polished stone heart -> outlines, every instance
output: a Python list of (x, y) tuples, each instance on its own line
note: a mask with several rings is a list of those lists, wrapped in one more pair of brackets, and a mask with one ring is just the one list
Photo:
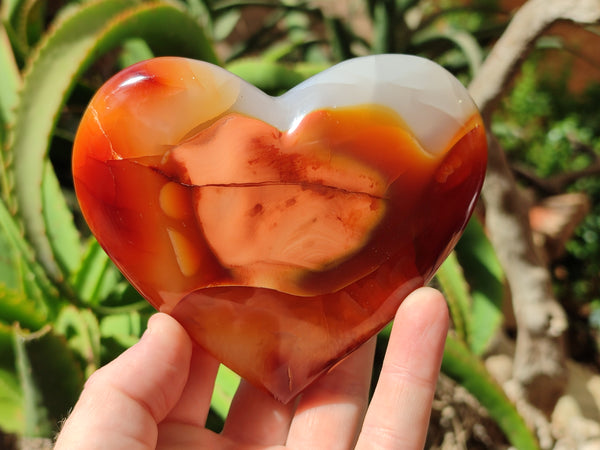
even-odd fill
[(412, 56), (381, 55), (348, 60), (306, 81), (281, 97), (272, 98), (220, 68), (202, 62), (176, 58), (158, 58), (134, 65), (109, 80), (94, 97), (82, 120), (75, 143), (73, 161), (75, 187), (85, 218), (97, 239), (126, 277), (155, 307), (176, 317), (200, 345), (242, 376), (286, 403), (303, 390), (308, 384), (380, 330), (391, 319), (402, 300), (412, 290), (427, 283), (456, 243), (470, 216), (483, 181), (486, 162), (486, 141), (481, 119), (462, 85), (442, 68), (429, 61)]

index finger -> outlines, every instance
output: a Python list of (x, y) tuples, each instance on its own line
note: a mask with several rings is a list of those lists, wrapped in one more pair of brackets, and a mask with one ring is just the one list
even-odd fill
[(447, 306), (443, 297), (438, 291), (430, 288), (421, 288), (407, 297), (398, 310), (378, 383), (364, 422), (356, 449), (376, 448), (381, 449), (422, 449), (425, 441), (434, 393), (440, 368), (449, 322)]

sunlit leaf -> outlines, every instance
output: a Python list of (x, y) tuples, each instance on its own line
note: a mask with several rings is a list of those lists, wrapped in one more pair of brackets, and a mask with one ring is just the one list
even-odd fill
[(124, 348), (129, 347), (137, 342), (143, 333), (146, 324), (139, 313), (135, 312), (130, 313), (114, 314), (103, 318), (100, 324), (100, 331), (103, 338), (110, 337), (114, 338), (122, 344)]
[(13, 20), (19, 8), (26, 0), (3, 0), (0, 4), (0, 16), (3, 22), (9, 22)]
[(83, 376), (79, 365), (67, 344), (65, 338), (54, 333), (48, 326), (47, 328), (35, 333), (27, 333), (16, 328), (14, 343), (15, 349), (17, 371), (20, 385), (23, 392), (24, 436), (31, 436), (52, 437), (56, 431), (55, 427), (59, 420), (65, 417), (76, 402), (83, 386)]
[(6, 433), (22, 434), (24, 430), (23, 394), (16, 376), (13, 371), (0, 368), (0, 428)]
[[(43, 317), (52, 313), (52, 309), (58, 305), (51, 305), (50, 299), (55, 299), (59, 296), (57, 290), (47, 278), (43, 269), (33, 258), (33, 252), (28, 243), (24, 238), (14, 218), (8, 211), (3, 201), (0, 201), (0, 251), (0, 284), (4, 284), (6, 291), (14, 291), (16, 296), (36, 310), (38, 316)], [(29, 306), (23, 306), (27, 312)]]
[(0, 321), (10, 324), (15, 323), (19, 323), (20, 327), (32, 330), (38, 330), (45, 324), (48, 319), (48, 315), (44, 308), (40, 308), (38, 303), (30, 299), (21, 292), (7, 288), (5, 284), (0, 283)]
[(119, 56), (119, 65), (121, 69), (125, 68), (138, 62), (152, 58), (154, 56), (151, 50), (145, 41), (139, 38), (132, 38), (125, 41), (120, 55)]
[(466, 280), (470, 286), (472, 301), (471, 311), (468, 322), (468, 342), (471, 349), (477, 354), (482, 354), (488, 347), (491, 341), (499, 331), (503, 320), (502, 304), (504, 300), (504, 276), (502, 268), (480, 222), (473, 218), (469, 223), (461, 239), (455, 249), (459, 262), (463, 268)]
[(121, 278), (119, 271), (95, 239), (90, 239), (82, 262), (74, 276), (72, 283), (74, 289), (79, 299), (88, 304), (93, 305), (98, 305), (117, 285)]
[(483, 61), (484, 53), (476, 38), (470, 33), (464, 30), (449, 26), (439, 28), (427, 29), (415, 34), (414, 43), (421, 46), (430, 45), (434, 44), (439, 41), (450, 41), (461, 53), (464, 57), (469, 67), (471, 78), (477, 73)]
[(448, 304), (453, 326), (458, 338), (464, 342), (468, 342), (469, 326), (471, 315), (471, 307), (472, 301), (470, 296), (469, 287), (464, 277), (463, 271), (454, 252), (452, 252), (441, 266), (436, 274), (436, 278), (439, 282)]
[(39, 388), (34, 377), (34, 371), (27, 351), (25, 342), (26, 338), (23, 333), (17, 330), (14, 339), (14, 350), (19, 384), (23, 392), (22, 405), (24, 420), (23, 431), (23, 435), (30, 437), (44, 437), (51, 435), (52, 427), (48, 410), (44, 403), (42, 393)]
[(0, 198), (4, 198), (6, 202), (9, 196), (11, 181), (5, 169), (8, 165), (9, 157), (5, 152), (5, 143), (8, 124), (12, 122), (14, 113), (14, 109), (18, 101), (18, 94), (21, 84), (21, 77), (15, 59), (10, 41), (4, 25), (0, 21), (0, 126)]
[(0, 22), (0, 66), (3, 70), (0, 70), (0, 123), (3, 129), (12, 121), (15, 107), (18, 101), (18, 94), (21, 84), (21, 77), (14, 56), (10, 42), (4, 25)]
[(226, 66), (229, 71), (242, 78), (262, 90), (272, 95), (280, 94), (290, 89), (306, 79), (306, 75), (294, 69), (277, 62), (266, 61), (262, 59), (247, 58), (236, 61)]
[(241, 11), (238, 9), (232, 9), (224, 12), (215, 18), (213, 25), (213, 38), (217, 41), (222, 40), (228, 37), (234, 29), (241, 17)]
[(41, 0), (24, 0), (21, 7), (19, 9), (16, 18), (16, 29), (19, 39), (28, 47), (36, 43), (43, 34), (45, 25), (44, 21), (46, 10), (46, 2)]
[(43, 169), (43, 176), (41, 189), (44, 220), (53, 254), (62, 272), (69, 274), (74, 272), (80, 263), (82, 252), (79, 233), (75, 226), (72, 213), (68, 208), (52, 166), (48, 160)]
[(211, 402), (211, 407), (222, 419), (226, 418), (234, 395), (240, 383), (240, 377), (224, 365), (220, 365), (215, 382), (215, 387)]
[(89, 377), (92, 373), (100, 367), (101, 352), (100, 339), (100, 329), (97, 319), (91, 311), (84, 309), (79, 309), (71, 305), (69, 305), (62, 310), (54, 324), (55, 331), (65, 337), (69, 347), (79, 358), (82, 363), (85, 378)]
[(138, 342), (146, 327), (149, 314), (142, 314), (135, 311), (112, 314), (103, 318), (100, 323), (100, 328), (102, 348), (101, 362), (104, 364), (109, 362), (118, 356), (127, 349)]
[(396, 26), (395, 3), (394, 1), (373, 1), (373, 23), (374, 33), (372, 47), (373, 53), (383, 53), (394, 52), (394, 27)]
[(43, 210), (42, 183), (47, 152), (53, 128), (69, 91), (73, 84), (76, 76), (94, 44), (96, 36), (109, 19), (131, 6), (131, 2), (106, 2), (94, 2), (80, 10), (78, 14), (69, 15), (56, 25), (53, 32), (46, 38), (29, 65), (24, 78), (24, 84), (9, 143), (14, 162), (15, 182), (15, 191), (19, 205), (19, 210), (29, 237), (41, 262), (48, 273), (55, 279), (62, 279), (62, 273), (56, 261), (47, 231), (47, 223), (39, 212)]

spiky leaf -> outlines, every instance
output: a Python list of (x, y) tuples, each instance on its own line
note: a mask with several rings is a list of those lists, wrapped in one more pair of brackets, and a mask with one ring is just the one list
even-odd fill
[[(14, 163), (15, 191), (20, 215), (38, 258), (52, 278), (60, 281), (67, 275), (61, 270), (51, 244), (48, 232), (49, 225), (44, 219), (47, 215), (39, 215), (44, 206), (41, 187), (50, 140), (58, 117), (77, 79), (98, 56), (131, 37), (143, 37), (156, 54), (175, 53), (216, 62), (216, 57), (197, 22), (175, 3), (159, 2), (139, 3), (129, 0), (98, 0), (85, 3), (62, 16), (44, 39), (28, 66), (13, 128), (8, 140)], [(65, 199), (59, 196), (54, 201), (64, 203)]]

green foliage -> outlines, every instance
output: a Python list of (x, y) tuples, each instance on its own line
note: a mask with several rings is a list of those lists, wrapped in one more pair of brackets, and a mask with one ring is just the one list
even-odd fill
[(277, 95), (287, 91), (307, 78), (323, 70), (329, 66), (325, 64), (306, 64), (302, 65), (298, 64), (293, 67), (288, 67), (284, 65), (261, 58), (246, 58), (231, 63), (226, 66), (228, 70), (263, 90), (263, 91), (272, 95)]
[[(512, 161), (523, 166), (541, 180), (551, 180), (555, 177), (584, 170), (599, 162), (600, 156), (600, 111), (597, 106), (600, 101), (600, 83), (593, 84), (579, 94), (572, 92), (567, 83), (570, 67), (565, 67), (564, 72), (553, 76), (543, 75), (538, 71), (538, 58), (534, 58), (524, 64), (518, 82), (496, 115), (493, 128)], [(567, 255), (559, 263), (568, 269), (567, 277), (556, 284), (557, 293), (564, 299), (573, 299), (580, 304), (600, 299), (600, 283), (598, 275), (600, 271), (600, 179), (596, 173), (576, 177), (562, 189), (568, 192), (583, 192), (589, 196), (592, 209), (576, 231), (574, 239), (567, 243)], [(552, 189), (548, 192), (547, 183), (538, 183), (527, 180), (530, 186), (543, 195), (559, 193)]]
[(213, 409), (219, 417), (223, 418), (227, 417), (232, 400), (240, 381), (240, 377), (225, 366), (221, 365), (218, 371), (213, 394), (211, 405)]
[(473, 352), (478, 355), (482, 355), (487, 351), (493, 338), (499, 333), (503, 321), (502, 308), (505, 294), (504, 290), (505, 284), (504, 274), (499, 262), (480, 222), (476, 219), (472, 219), (469, 223), (455, 250), (458, 260), (464, 271), (465, 280), (470, 288), (470, 310), (465, 319), (469, 329), (468, 337), (466, 341)]
[(43, 437), (56, 432), (56, 427), (60, 420), (67, 414), (78, 397), (83, 385), (83, 379), (79, 366), (65, 342), (64, 337), (53, 332), (50, 327), (46, 326), (36, 333), (27, 333), (15, 327), (14, 332), (15, 363), (22, 393), (21, 402), (24, 420), (22, 432), (25, 436)]
[[(77, 253), (57, 255), (56, 249), (73, 250), (72, 243), (78, 239), (73, 223), (65, 214), (55, 215), (45, 214), (39, 215), (39, 211), (46, 212), (49, 204), (64, 211), (66, 207), (64, 196), (55, 194), (43, 202), (48, 190), (47, 183), (52, 183), (52, 170), (43, 178), (44, 166), (52, 133), (58, 116), (77, 79), (98, 56), (133, 35), (144, 37), (151, 48), (156, 48), (156, 53), (160, 55), (168, 44), (177, 48), (180, 54), (215, 61), (215, 56), (201, 29), (184, 11), (168, 3), (139, 4), (135, 1), (106, 0), (88, 2), (60, 18), (50, 34), (46, 35), (41, 44), (28, 62), (18, 105), (15, 121), (8, 138), (8, 143), (14, 156), (14, 163), (8, 166), (9, 178), (14, 178), (15, 186), (13, 191), (4, 194), (13, 209), (18, 203), (18, 214), (22, 219), (28, 236), (42, 264), (51, 277), (57, 280), (70, 275), (60, 268), (61, 259), (69, 258), (71, 267), (76, 264)], [(54, 236), (52, 240), (55, 244), (54, 250), (47, 230), (60, 229), (60, 235)], [(59, 223), (48, 223), (46, 219), (50, 217), (67, 219)], [(179, 33), (171, 33), (171, 29), (177, 29)]]
[(481, 355), (487, 351), (492, 340), (500, 330), (503, 318), (501, 309), (504, 298), (504, 274), (499, 262), (481, 224), (477, 219), (472, 218), (455, 250), (446, 260), (437, 272), (436, 277), (447, 299), (455, 330), (458, 338), (467, 345), (474, 354)]

